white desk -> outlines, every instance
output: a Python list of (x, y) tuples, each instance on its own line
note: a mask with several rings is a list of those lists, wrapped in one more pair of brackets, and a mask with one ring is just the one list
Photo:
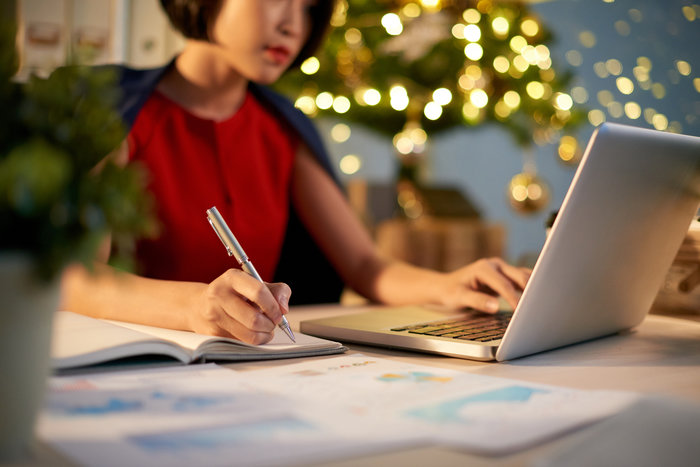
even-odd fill
[[(650, 314), (641, 325), (630, 333), (608, 337), (503, 363), (488, 363), (392, 349), (349, 344), (350, 352), (391, 358), (414, 363), (439, 366), (480, 374), (583, 389), (600, 389), (623, 390), (678, 396), (694, 400), (700, 403), (700, 321)], [(301, 320), (362, 311), (362, 307), (315, 306), (294, 308), (288, 316), (292, 328), (297, 332)], [(292, 363), (299, 360), (280, 360), (275, 361), (234, 364), (237, 369), (256, 368), (266, 365), (280, 365)]]
[[(680, 400), (700, 405), (700, 315), (688, 316), (696, 320), (656, 315), (650, 315), (638, 328), (629, 333), (596, 340), (504, 363), (488, 363), (375, 347), (348, 344), (349, 352), (413, 363), (449, 368), (472, 373), (582, 389), (622, 390), (676, 397)], [(536, 465), (540, 460), (573, 446), (579, 446), (602, 425), (597, 424), (527, 450), (503, 457), (486, 457), (435, 446), (418, 446), (411, 449), (384, 453), (366, 457), (337, 460), (323, 465), (336, 467), (361, 465), (384, 466), (436, 466), (458, 465), (493, 466)], [(288, 317), (293, 329), (298, 332), (300, 320), (362, 311), (362, 307), (317, 306), (294, 308)], [(36, 459), (22, 465), (71, 465), (46, 446), (40, 446)], [(225, 364), (240, 371), (298, 363), (301, 359)], [(696, 432), (700, 441), (700, 422)]]
[[(460, 370), (472, 373), (582, 389), (622, 390), (676, 397), (700, 404), (700, 324), (697, 320), (700, 315), (688, 315), (687, 319), (651, 314), (632, 332), (600, 339), (504, 363), (486, 363), (398, 350), (349, 344), (350, 352)], [(491, 458), (429, 446), (361, 458), (356, 458), (322, 464), (330, 466), (354, 466), (359, 464), (377, 466), (437, 466), (458, 465), (493, 466), (530, 465), (558, 450), (575, 445), (597, 429), (597, 425), (587, 428), (511, 456)], [(361, 307), (316, 306), (294, 308), (288, 316), (292, 328), (297, 331), (301, 320), (361, 311)], [(297, 359), (233, 364), (237, 370), (243, 370), (295, 363)], [(700, 441), (700, 425), (697, 431)]]

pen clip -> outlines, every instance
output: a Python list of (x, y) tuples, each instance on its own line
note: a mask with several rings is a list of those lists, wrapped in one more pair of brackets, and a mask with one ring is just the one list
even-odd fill
[(217, 235), (225, 247), (228, 254), (228, 256), (233, 256), (233, 251), (228, 244), (224, 238), (219, 230), (218, 226), (214, 223), (210, 217), (207, 217), (207, 219), (210, 224)]

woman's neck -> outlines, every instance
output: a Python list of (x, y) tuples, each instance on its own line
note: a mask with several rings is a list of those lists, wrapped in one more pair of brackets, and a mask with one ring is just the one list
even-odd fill
[(156, 88), (168, 97), (199, 117), (218, 121), (226, 119), (235, 113), (241, 106), (245, 97), (248, 84), (248, 80), (227, 64), (218, 53), (216, 46), (211, 44), (189, 40), (182, 53), (177, 57), (173, 69), (167, 72)]

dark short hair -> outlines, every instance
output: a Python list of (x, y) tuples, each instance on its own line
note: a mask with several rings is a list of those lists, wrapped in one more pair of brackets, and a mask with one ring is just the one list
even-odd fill
[[(160, 0), (161, 5), (173, 27), (187, 38), (212, 42), (210, 34), (212, 24), (218, 14), (224, 0)], [(311, 7), (310, 13), (312, 21), (309, 37), (290, 68), (298, 66), (313, 54), (320, 45), (328, 28), (336, 0), (319, 0), (317, 4)]]

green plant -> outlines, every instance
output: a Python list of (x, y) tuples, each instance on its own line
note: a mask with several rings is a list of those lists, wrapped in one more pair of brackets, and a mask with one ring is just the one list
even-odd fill
[(0, 33), (0, 99), (3, 109), (0, 116), (0, 250), (21, 251), (31, 254), (38, 273), (45, 279), (55, 277), (66, 264), (79, 261), (89, 265), (95, 258), (99, 247), (109, 235), (116, 246), (114, 260), (117, 266), (129, 267), (130, 251), (136, 237), (153, 232), (155, 223), (152, 213), (152, 203), (144, 189), (144, 173), (136, 166), (122, 167), (106, 156), (120, 145), (125, 135), (125, 129), (113, 106), (118, 96), (112, 73), (83, 66), (71, 66), (63, 68), (46, 79), (33, 76), (25, 83), (14, 82), (18, 61), (15, 45), (15, 27), (2, 27)]

